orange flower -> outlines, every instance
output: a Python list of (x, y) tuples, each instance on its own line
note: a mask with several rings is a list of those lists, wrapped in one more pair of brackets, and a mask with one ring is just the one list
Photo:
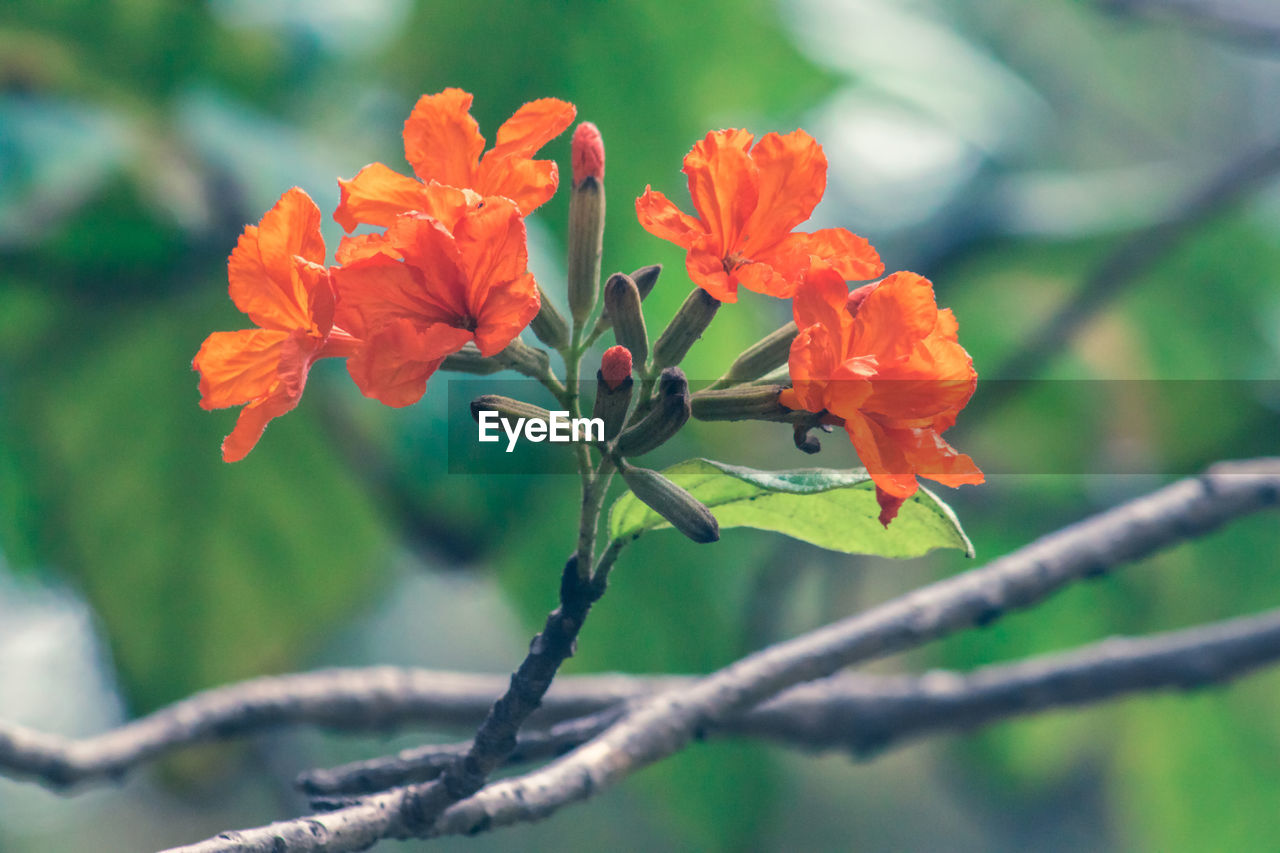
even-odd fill
[(427, 381), (445, 357), (473, 340), (483, 355), (492, 356), (504, 349), (536, 315), (541, 304), (534, 279), (527, 269), (526, 234), (520, 210), (508, 199), (493, 197), (480, 201), (471, 195), (472, 203), (450, 225), (422, 212), (397, 216), (380, 244), (370, 242), (351, 251), (344, 265), (331, 271), (338, 300), (337, 321), (366, 342), (348, 362), (348, 370), (364, 394), (392, 406), (408, 406), (422, 397)]
[(357, 343), (348, 333), (333, 326), (335, 304), (328, 271), (324, 268), (325, 246), (319, 230), (320, 210), (305, 192), (295, 187), (284, 194), (256, 226), (246, 227), (227, 263), (231, 300), (260, 328), (210, 334), (192, 362), (200, 377), (201, 406), (207, 410), (244, 404), (233, 432), (222, 443), (223, 460), (233, 462), (244, 458), (256, 444), (269, 421), (295, 408), (301, 396), (311, 364), (320, 357), (351, 355)]
[(424, 209), (426, 188), (433, 182), (476, 191), (483, 196), (500, 196), (511, 199), (526, 216), (552, 197), (559, 182), (555, 161), (531, 159), (536, 152), (570, 125), (577, 112), (572, 104), (550, 97), (525, 104), (498, 129), (495, 147), (482, 155), (485, 141), (469, 111), (474, 96), (457, 88), (449, 88), (438, 94), (422, 96), (404, 125), (405, 156), (419, 180), (404, 176), (377, 162), (365, 167), (350, 180), (339, 180), (342, 196), (333, 217), (349, 233), (360, 223), (389, 227), (400, 213)]
[(752, 148), (753, 135), (740, 129), (708, 133), (682, 161), (692, 199), (700, 219), (684, 213), (662, 194), (648, 187), (636, 203), (638, 219), (646, 231), (687, 249), (686, 264), (691, 279), (721, 302), (736, 302), (738, 286), (786, 299), (792, 296), (814, 257), (825, 260), (848, 280), (865, 280), (882, 274), (883, 266), (876, 251), (862, 238), (842, 228), (823, 229), (812, 233), (793, 233), (793, 229), (808, 219), (826, 189), (827, 160), (816, 140), (800, 129), (784, 136), (769, 132)]
[(958, 454), (940, 435), (953, 424), (975, 390), (977, 376), (968, 353), (958, 344), (958, 324), (950, 309), (938, 310), (930, 281), (913, 273), (899, 272), (850, 293), (842, 275), (825, 264), (815, 264), (796, 294), (792, 307), (800, 333), (792, 344), (789, 365), (794, 387), (783, 392), (782, 405), (825, 415), (828, 422), (843, 424), (855, 449), (876, 484), (882, 523), (887, 526), (902, 503), (917, 491), (917, 476), (927, 477), (949, 486), (983, 482), (983, 474), (967, 455)]

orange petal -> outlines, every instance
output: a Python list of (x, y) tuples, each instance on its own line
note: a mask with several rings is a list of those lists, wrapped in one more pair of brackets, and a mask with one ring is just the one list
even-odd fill
[(419, 178), (425, 182), (433, 180), (450, 186), (474, 188), (477, 164), (484, 147), (484, 138), (480, 135), (478, 125), (468, 112), (473, 99), (471, 94), (455, 88), (449, 88), (438, 94), (421, 96), (406, 122), (403, 131), (406, 158)]
[(490, 159), (487, 155), (480, 169), (477, 187), (486, 196), (500, 196), (512, 200), (524, 215), (528, 215), (554, 196), (558, 186), (558, 168), (555, 162), (550, 160), (533, 160), (517, 157)]
[(851, 352), (857, 354), (874, 354), (883, 362), (905, 358), (912, 354), (917, 344), (932, 332), (939, 319), (931, 282), (915, 273), (899, 272), (886, 277), (880, 284), (862, 303), (853, 324), (850, 347)]
[(672, 242), (686, 249), (690, 248), (697, 238), (706, 234), (706, 229), (699, 220), (683, 212), (661, 192), (655, 191), (647, 185), (644, 194), (636, 199), (636, 211), (638, 219), (643, 228), (656, 237)]
[(873, 420), (859, 415), (845, 418), (845, 426), (857, 454), (878, 488), (895, 498), (907, 499), (916, 492), (918, 485), (912, 468), (900, 446), (895, 443), (892, 437)]
[[(469, 289), (466, 272), (454, 236), (442, 223), (429, 217), (418, 215), (404, 215), (388, 231), (389, 238), (406, 263), (420, 274), (418, 288), (422, 299), (439, 306), (444, 313), (438, 318), (461, 326), (470, 315)], [(436, 319), (436, 314), (427, 312), (426, 316)]]
[(796, 399), (805, 410), (817, 414), (827, 409), (825, 392), (827, 385), (838, 362), (838, 355), (835, 349), (836, 344), (829, 329), (821, 325), (813, 325), (801, 331), (792, 342), (788, 364)]
[(473, 337), (470, 332), (445, 324), (418, 325), (404, 318), (388, 324), (355, 355), (347, 360), (348, 372), (364, 394), (393, 407), (409, 406), (424, 395), (427, 380), (436, 370), (445, 356), (458, 350)]
[(741, 145), (744, 138), (749, 142), (751, 136), (743, 131), (711, 132), (686, 155), (682, 171), (686, 174), (693, 203), (706, 227), (706, 231), (716, 238), (719, 250), (715, 253), (724, 257), (739, 246), (743, 236), (743, 231), (756, 207), (759, 196), (758, 169)]
[(468, 316), (478, 317), (480, 307), (491, 288), (520, 277), (527, 272), (528, 258), (526, 232), (520, 210), (506, 199), (490, 198), (484, 208), (470, 212), (458, 222), (453, 235), (461, 267), (466, 277)]
[(361, 223), (386, 227), (392, 224), (396, 216), (407, 211), (421, 209), (424, 205), (424, 184), (416, 179), (397, 173), (381, 163), (373, 163), (363, 168), (350, 180), (339, 179), (340, 201), (334, 213), (334, 219), (349, 233)]
[(737, 301), (737, 283), (725, 272), (722, 257), (713, 251), (706, 248), (708, 244), (715, 246), (719, 241), (711, 235), (704, 235), (697, 239), (686, 255), (686, 269), (692, 281), (722, 303), (733, 303)]
[[(430, 291), (421, 273), (385, 255), (376, 255), (334, 270), (333, 278), (339, 301), (335, 321), (340, 327), (360, 338), (369, 339), (382, 327), (403, 318), (422, 325), (454, 321), (460, 316), (455, 306), (444, 305)], [(457, 282), (453, 286), (461, 290), (461, 283)], [(454, 277), (459, 277), (455, 266)]]
[(822, 324), (829, 330), (840, 335), (840, 343), (843, 344), (852, 321), (845, 309), (849, 293), (845, 279), (825, 264), (817, 264), (811, 269), (795, 292), (792, 303), (793, 317), (798, 327), (802, 330), (816, 324)]
[(894, 441), (903, 451), (913, 470), (919, 475), (951, 487), (967, 484), (978, 484), (984, 482), (984, 475), (968, 455), (959, 453), (932, 429), (917, 429), (905, 431), (890, 431)]
[(507, 346), (532, 320), (540, 308), (540, 298), (533, 275), (527, 272), (513, 280), (500, 282), (490, 287), (477, 311), (478, 324), (474, 334), (476, 345), (484, 357), (495, 355)]
[(547, 143), (565, 130), (576, 116), (576, 108), (573, 104), (554, 98), (543, 98), (523, 105), (497, 131), (494, 148), (485, 155), (485, 160), (513, 157), (529, 158)]
[(268, 393), (277, 380), (278, 367), (292, 333), (276, 330), (251, 329), (234, 332), (216, 332), (206, 338), (193, 361), (193, 368), (200, 373), (199, 389), (202, 396), (200, 407), (210, 410), (243, 404)]
[(384, 254), (393, 259), (399, 259), (400, 255), (391, 243), (385, 232), (378, 232), (365, 234), (346, 236), (342, 238), (335, 252), (335, 261), (340, 267), (365, 258), (380, 254)]
[(290, 411), (297, 406), (298, 398), (285, 395), (272, 395), (265, 398), (251, 402), (242, 409), (233, 430), (224, 440), (221, 446), (222, 459), (229, 464), (242, 460), (256, 445), (262, 436), (269, 421)]
[(310, 329), (312, 322), (308, 309), (310, 301), (309, 287), (318, 284), (314, 278), (305, 279), (299, 273), (295, 256), (321, 265), (325, 259), (325, 248), (319, 229), (320, 211), (307, 194), (299, 188), (292, 188), (264, 215), (259, 225), (246, 227), (228, 261), (229, 293), (234, 303), (260, 327), (285, 331)]
[(812, 233), (792, 233), (770, 248), (756, 253), (754, 257), (773, 266), (779, 273), (789, 278), (801, 277), (816, 258), (830, 266), (846, 280), (867, 280), (883, 273), (883, 265), (875, 249), (864, 239), (843, 228), (821, 229)]
[(757, 205), (747, 227), (747, 253), (751, 254), (752, 249), (763, 249), (777, 243), (799, 224), (807, 220), (822, 197), (826, 186), (827, 160), (818, 143), (802, 129), (783, 136), (772, 132), (762, 137), (750, 154), (759, 172), (759, 193)]
[(737, 267), (730, 273), (730, 277), (735, 283), (753, 291), (780, 298), (791, 298), (799, 282), (789, 281), (770, 266), (760, 262), (747, 262)]
[(880, 508), (878, 519), (886, 529), (892, 520), (897, 516), (901, 506), (905, 503), (906, 498), (897, 497), (886, 492), (877, 485), (876, 490), (877, 502)]

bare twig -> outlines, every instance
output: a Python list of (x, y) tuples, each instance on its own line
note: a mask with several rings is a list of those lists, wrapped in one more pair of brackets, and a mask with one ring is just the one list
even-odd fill
[(696, 736), (789, 687), (831, 675), (845, 666), (906, 649), (974, 624), (985, 624), (1006, 610), (1032, 605), (1073, 581), (1105, 571), (1192, 536), (1200, 535), (1231, 519), (1275, 504), (1280, 497), (1280, 459), (1218, 465), (1201, 477), (1184, 480), (1045, 537), (985, 567), (921, 589), (856, 616), (748, 656), (686, 688), (666, 692), (641, 702), (601, 735), (532, 774), (492, 784), (468, 799), (454, 804), (428, 825), (415, 818), (421, 786), (402, 787), (325, 814), (227, 834), (180, 850), (195, 851), (362, 850), (384, 838), (466, 833), (542, 818), (572, 802), (580, 801), (651, 763), (680, 750)]
[(1280, 48), (1280, 16), (1273, 5), (1261, 0), (1250, 2), (1246, 0), (1138, 0), (1103, 0), (1102, 7), (1110, 11), (1132, 14), (1157, 15), (1179, 20), (1198, 32), (1252, 49), (1273, 50)]
[[(1169, 218), (1131, 234), (1089, 275), (1070, 299), (1036, 330), (1025, 337), (1025, 343), (987, 375), (1001, 379), (1033, 379), (1046, 365), (1091, 318), (1170, 253), (1196, 225), (1217, 214), (1280, 171), (1280, 143), (1274, 143), (1232, 163), (1206, 181)], [(1017, 385), (1014, 381), (991, 384), (983, 394), (984, 410), (988, 415), (1010, 398)]]
[[(1163, 687), (1186, 688), (1237, 677), (1280, 656), (1280, 610), (1260, 615), (1144, 638), (1114, 638), (1063, 654), (979, 669), (973, 673), (933, 672), (917, 676), (888, 676), (848, 673), (793, 688), (712, 730), (709, 734), (759, 737), (813, 749), (846, 748), (862, 754), (910, 737), (948, 729), (976, 727), (1014, 715)], [(201, 693), (111, 732), (77, 741), (9, 725), (0, 726), (0, 772), (59, 786), (121, 776), (132, 768), (183, 746), (245, 735), (280, 726), (306, 724), (346, 730), (386, 730), (407, 725), (475, 726), (506, 683), (504, 676), (381, 667), (364, 669), (339, 669), (257, 679)], [(602, 732), (628, 703), (694, 683), (696, 676), (597, 675), (561, 678), (550, 690), (533, 722), (550, 727), (521, 734), (509, 764), (556, 756)], [(319, 794), (362, 793), (435, 777), (444, 766), (443, 758), (463, 754), (466, 743), (412, 748), (397, 755), (306, 774), (306, 790)]]
[[(1187, 689), (1233, 679), (1280, 659), (1280, 609), (1265, 614), (1141, 638), (1113, 638), (1063, 654), (1034, 658), (1023, 662), (985, 667), (971, 673), (936, 671), (922, 675), (884, 676), (848, 673), (791, 688), (768, 701), (709, 729), (707, 735), (763, 738), (788, 746), (817, 750), (844, 749), (866, 757), (899, 742), (942, 731), (975, 728), (1012, 717), (1072, 705), (1094, 703), (1125, 694), (1168, 688)], [(447, 756), (455, 754), (464, 745), (448, 744), (406, 750), (400, 754), (305, 774), (303, 788), (313, 794), (336, 795), (364, 794), (434, 777)], [(522, 734), (510, 764), (556, 757), (606, 731), (621, 711), (616, 707), (557, 724), (547, 731)], [(648, 679), (635, 679), (636, 686), (652, 692)]]

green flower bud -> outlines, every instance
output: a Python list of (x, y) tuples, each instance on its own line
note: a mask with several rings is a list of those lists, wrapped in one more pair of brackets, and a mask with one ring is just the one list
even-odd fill
[(701, 288), (695, 288), (683, 304), (671, 322), (662, 333), (653, 348), (653, 363), (658, 368), (676, 365), (682, 361), (689, 349), (701, 336), (713, 318), (721, 303)]
[(617, 342), (631, 352), (634, 363), (643, 366), (648, 357), (648, 338), (641, 306), (641, 299), (636, 283), (630, 277), (620, 273), (614, 273), (604, 287), (605, 309), (611, 318)]
[(637, 497), (660, 515), (676, 529), (697, 543), (709, 543), (719, 540), (718, 523), (711, 511), (687, 491), (659, 473), (650, 469), (626, 466), (621, 471), (624, 481)]

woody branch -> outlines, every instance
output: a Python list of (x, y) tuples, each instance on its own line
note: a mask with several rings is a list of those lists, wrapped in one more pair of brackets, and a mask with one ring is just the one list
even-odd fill
[(649, 764), (677, 752), (699, 735), (789, 688), (831, 675), (846, 666), (901, 651), (976, 624), (986, 624), (1008, 610), (1032, 606), (1066, 585), (1142, 557), (1181, 540), (1206, 533), (1229, 520), (1274, 505), (1280, 498), (1280, 459), (1218, 464), (1200, 477), (1182, 481), (1053, 533), (980, 569), (923, 588), (860, 614), (749, 656), (684, 688), (666, 691), (635, 703), (620, 719), (595, 738), (532, 774), (491, 784), (472, 797), (451, 805), (430, 825), (414, 819), (413, 808), (422, 786), (412, 785), (372, 796), (328, 813), (221, 835), (181, 851), (361, 850), (382, 839), (476, 832), (544, 817), (568, 804), (582, 800)]
[[(1280, 609), (1265, 613), (1147, 637), (1115, 637), (1065, 653), (983, 668), (967, 673), (942, 671), (898, 676), (847, 673), (796, 687), (709, 730), (709, 735), (764, 738), (782, 745), (813, 749), (848, 749), (862, 756), (918, 736), (989, 725), (1011, 717), (1158, 689), (1189, 689), (1241, 677), (1280, 658)], [(503, 676), (377, 666), (261, 678), (204, 692), (109, 732), (82, 739), (63, 738), (11, 724), (0, 725), (0, 768), (8, 776), (32, 778), (54, 788), (120, 778), (133, 768), (184, 746), (236, 737), (290, 725), (311, 725), (348, 731), (380, 731), (417, 725), (470, 726), (478, 723), (503, 685)], [(600, 733), (628, 703), (695, 683), (697, 677), (602, 675), (559, 678), (529, 723), (545, 727), (520, 736), (512, 761), (550, 758)], [(316, 793), (352, 793), (372, 775), (388, 787), (437, 775), (445, 758), (458, 755), (461, 744), (410, 749), (396, 756), (307, 774), (308, 789)]]

